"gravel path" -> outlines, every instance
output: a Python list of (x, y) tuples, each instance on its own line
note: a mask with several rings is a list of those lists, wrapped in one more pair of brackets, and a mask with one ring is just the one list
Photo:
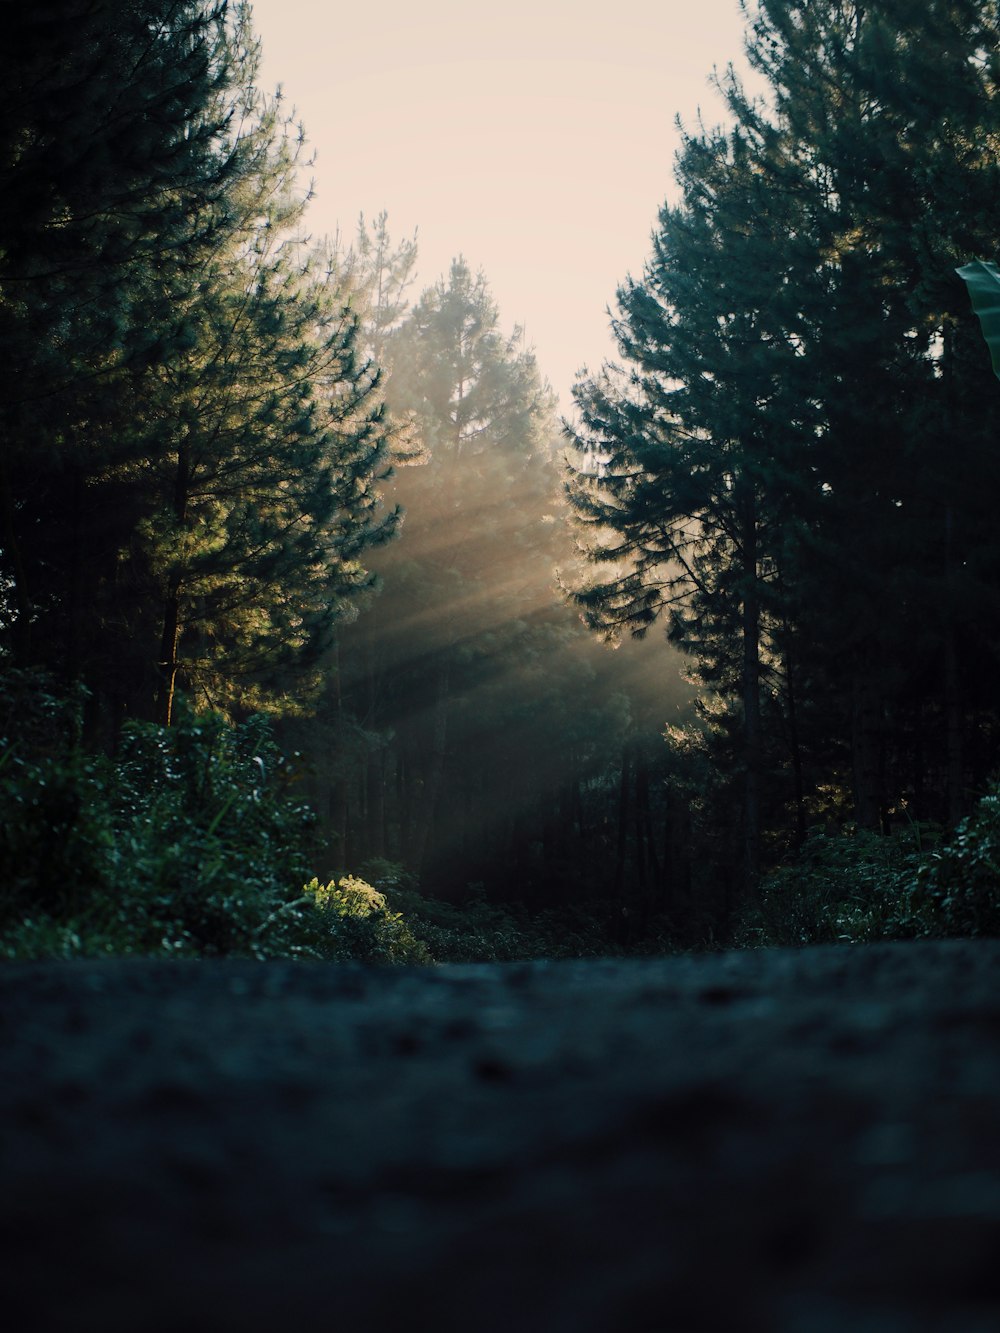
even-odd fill
[(375, 970), (325, 965), (128, 962), (0, 965), (0, 1278), (9, 1333), (263, 1333), (432, 1329), (439, 1333), (911, 1333), (998, 1333), (1000, 1316), (1000, 944), (959, 942), (732, 954), (677, 959)]

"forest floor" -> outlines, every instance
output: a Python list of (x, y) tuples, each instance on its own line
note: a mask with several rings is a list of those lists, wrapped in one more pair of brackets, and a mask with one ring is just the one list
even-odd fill
[(1000, 943), (957, 942), (738, 953), (685, 958), (385, 969), (286, 963), (113, 961), (0, 965), (0, 1314), (9, 1333), (282, 1333), (286, 1330), (435, 1330), (439, 1333), (698, 1333), (995, 1333), (1000, 1327)]

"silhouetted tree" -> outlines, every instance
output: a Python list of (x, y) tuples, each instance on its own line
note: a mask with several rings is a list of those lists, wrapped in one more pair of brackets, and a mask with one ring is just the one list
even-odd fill
[[(830, 790), (849, 782), (857, 822), (874, 828), (934, 772), (951, 808), (970, 771), (961, 754), (976, 661), (994, 654), (1000, 622), (984, 571), (997, 566), (986, 501), (997, 474), (994, 415), (961, 394), (962, 361), (974, 326), (952, 267), (966, 254), (983, 252), (997, 203), (995, 63), (985, 54), (997, 47), (995, 6), (978, 3), (870, 6), (839, 1), (764, 0), (748, 10), (750, 61), (770, 84), (764, 97), (750, 98), (732, 72), (723, 81), (734, 128), (688, 135), (676, 162), (680, 204), (664, 209), (644, 277), (621, 288), (615, 329), (624, 365), (584, 379), (577, 388), (579, 457), (570, 491), (593, 557), (607, 572), (577, 593), (593, 627), (606, 634), (643, 633), (659, 618), (695, 660), (699, 680), (732, 706), (737, 724), (707, 728), (715, 771), (742, 773), (745, 885), (753, 887), (764, 841), (779, 836), (792, 806), (798, 833)], [(936, 699), (942, 724), (929, 738)]]

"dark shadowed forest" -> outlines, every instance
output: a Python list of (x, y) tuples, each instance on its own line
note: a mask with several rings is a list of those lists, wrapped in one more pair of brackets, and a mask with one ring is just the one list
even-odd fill
[[(362, 217), (352, 237), (307, 239), (306, 130), (260, 82), (250, 7), (202, 0), (49, 0), (5, 14), (0, 92), (0, 953), (10, 959), (129, 953), (440, 962), (1000, 934), (1000, 385), (992, 372), (1000, 215), (1000, 7), (992, 0), (747, 0), (746, 55), (765, 92), (751, 95), (733, 70), (717, 75), (727, 123), (686, 127), (642, 270), (609, 295), (617, 356), (579, 376), (565, 417), (522, 329), (506, 324), (485, 275), (459, 254), (444, 275), (422, 274), (417, 238), (394, 235), (385, 212)], [(615, 163), (597, 162), (587, 189), (614, 189)]]

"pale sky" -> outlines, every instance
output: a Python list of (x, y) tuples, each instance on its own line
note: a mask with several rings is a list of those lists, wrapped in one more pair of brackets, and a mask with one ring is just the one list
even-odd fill
[(418, 228), (419, 272), (413, 295), (436, 280), (459, 252), (487, 277), (507, 331), (519, 323), (566, 411), (575, 373), (585, 362), (594, 370), (612, 351), (606, 310), (627, 273), (640, 273), (659, 206), (671, 194), (676, 115), (693, 128), (700, 108), (709, 126), (726, 118), (709, 76), (742, 59), (744, 22), (737, 0), (508, 0), (494, 6), (465, 0), (390, 0), (353, 6), (333, 0), (252, 0), (256, 32), (264, 45), (263, 84), (279, 84), (303, 121), (316, 161), (312, 171), (316, 194), (307, 216), (311, 234), (354, 236), (358, 214), (387, 210), (392, 237), (402, 240)]

